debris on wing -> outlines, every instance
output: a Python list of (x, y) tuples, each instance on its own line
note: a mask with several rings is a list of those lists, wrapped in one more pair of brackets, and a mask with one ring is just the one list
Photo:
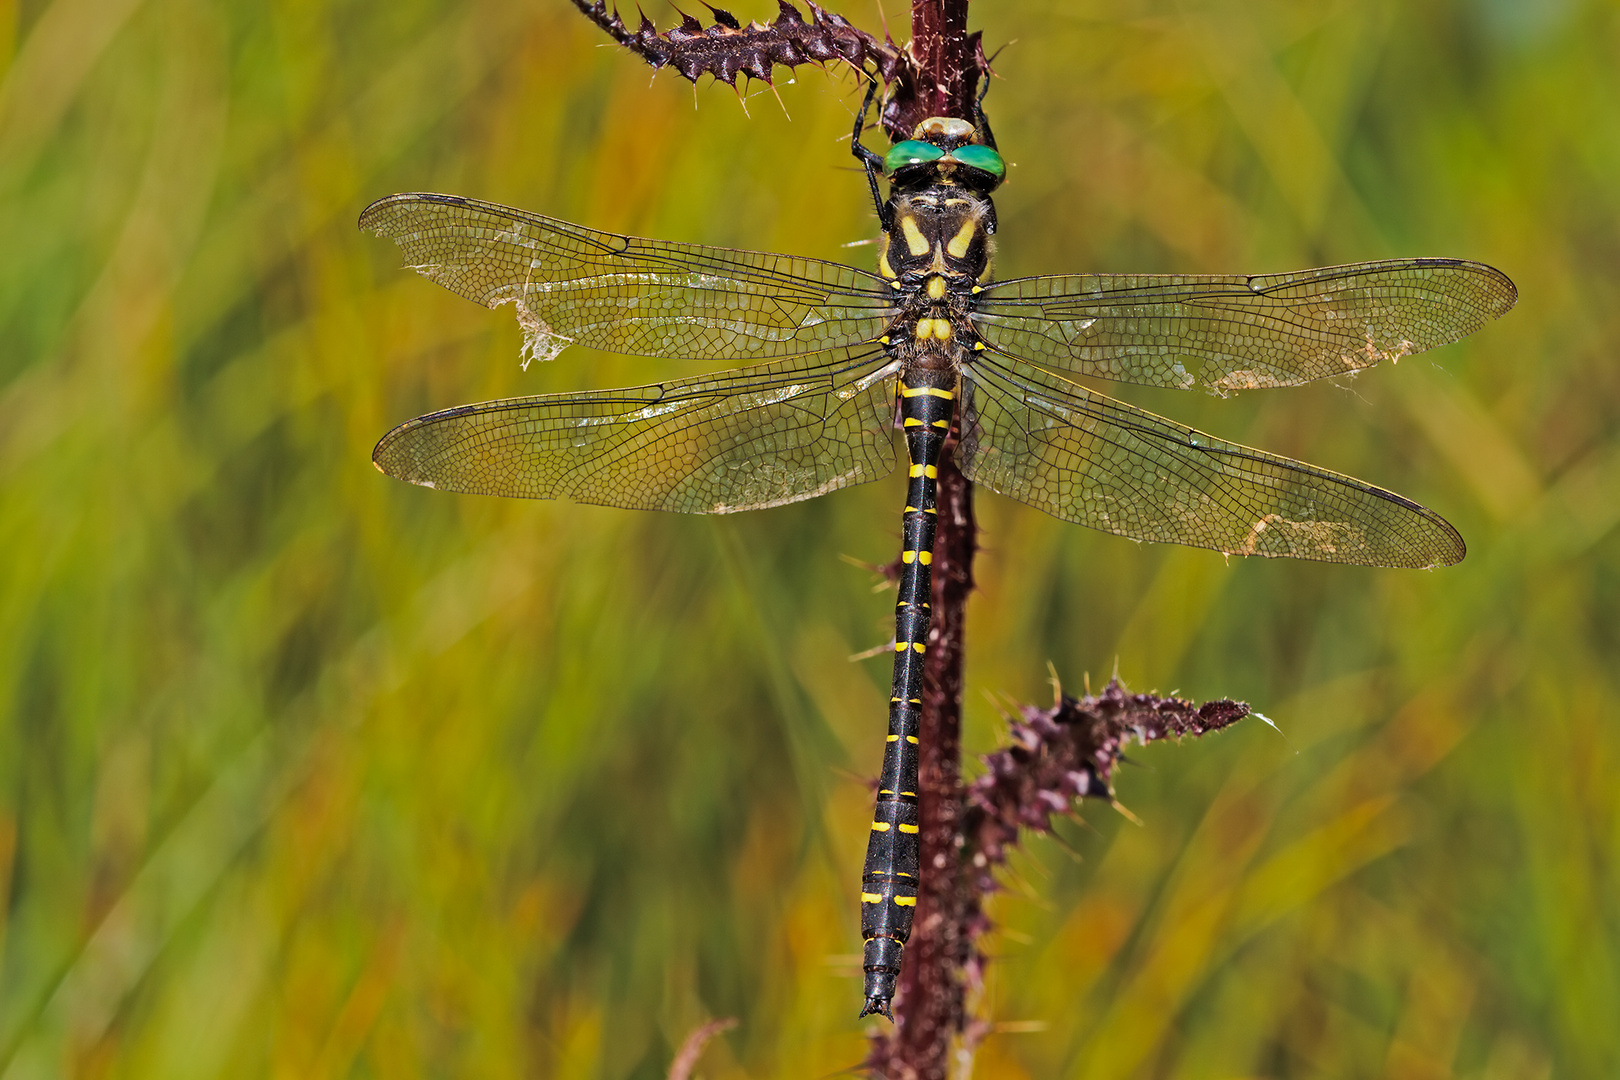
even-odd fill
[(529, 307), (523, 297), (508, 296), (494, 300), (490, 306), (494, 308), (506, 303), (513, 303), (515, 316), (523, 334), (524, 342), (520, 352), (521, 369), (526, 371), (532, 362), (550, 362), (564, 351), (573, 339), (556, 332)]

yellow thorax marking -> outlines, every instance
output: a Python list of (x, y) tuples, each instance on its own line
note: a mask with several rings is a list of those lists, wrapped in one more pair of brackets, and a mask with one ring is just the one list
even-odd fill
[(883, 232), (878, 236), (879, 250), (878, 267), (881, 274), (886, 278), (891, 279), (891, 286), (897, 286), (899, 282), (893, 281), (896, 277), (889, 259), (889, 252), (891, 245), (891, 235), (887, 232)]
[(961, 228), (947, 244), (946, 249), (951, 256), (959, 259), (965, 257), (977, 230), (975, 222), (969, 220), (964, 222)]
[(900, 226), (906, 241), (909, 252), (914, 256), (921, 256), (927, 253), (929, 249), (929, 243), (917, 225), (913, 217), (907, 215), (900, 218)]
[(928, 279), (926, 290), (929, 298), (937, 301), (945, 298), (947, 286), (944, 278), (935, 274)]

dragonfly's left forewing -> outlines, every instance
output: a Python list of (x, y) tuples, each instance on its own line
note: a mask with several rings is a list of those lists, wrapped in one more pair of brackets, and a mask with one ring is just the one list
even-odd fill
[(1237, 555), (1288, 557), (1361, 565), (1423, 568), (1453, 564), (1465, 555), (1461, 536), (1437, 514), (1403, 497), (1339, 474), (1209, 436), (1073, 384), (1027, 364), (981, 356), (965, 367), (959, 454), (965, 475), (991, 489), (1063, 519), (1137, 540), (1184, 544)]
[(419, 193), (390, 196), (365, 209), (359, 226), (398, 242), (410, 266), (454, 292), (492, 308), (512, 304), (532, 352), (554, 355), (571, 342), (610, 352), (681, 359), (760, 360), (805, 355), (880, 337), (894, 309), (889, 286), (875, 275), (840, 264), (785, 255), (666, 242), (604, 232), (512, 208), (455, 196)]

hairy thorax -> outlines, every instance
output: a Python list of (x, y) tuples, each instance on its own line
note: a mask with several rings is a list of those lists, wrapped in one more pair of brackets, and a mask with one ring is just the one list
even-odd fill
[(978, 342), (969, 317), (974, 305), (974, 288), (989, 274), (995, 213), (989, 200), (946, 182), (919, 191), (896, 193), (890, 200), (893, 224), (880, 240), (879, 270), (893, 284), (898, 312), (888, 328), (885, 341), (908, 370), (956, 371)]

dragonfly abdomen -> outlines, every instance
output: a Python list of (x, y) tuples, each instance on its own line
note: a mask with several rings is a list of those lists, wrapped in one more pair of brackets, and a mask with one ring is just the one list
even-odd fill
[(924, 660), (931, 619), (931, 565), (935, 534), (938, 465), (954, 414), (956, 377), (954, 371), (908, 371), (899, 383), (900, 412), (907, 445), (908, 479), (896, 614), (895, 659), (884, 759), (864, 870), (861, 897), (865, 979), (863, 1016), (877, 1011), (888, 1017), (905, 945), (912, 928), (918, 896), (919, 849), (918, 770)]

